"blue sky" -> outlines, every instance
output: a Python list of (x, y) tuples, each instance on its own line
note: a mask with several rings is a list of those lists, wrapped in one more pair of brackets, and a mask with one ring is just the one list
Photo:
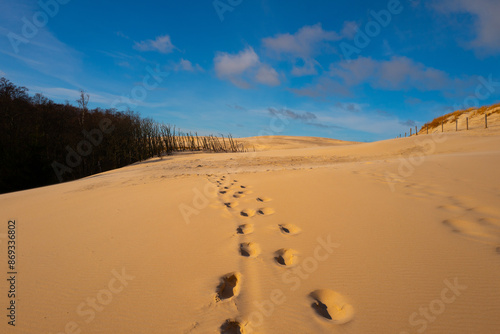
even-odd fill
[(459, 108), (494, 103), (500, 99), (500, 2), (496, 0), (411, 0), (289, 1), (251, 0), (134, 1), (111, 2), (68, 0), (14, 1), (0, 0), (0, 74), (17, 84), (26, 86), (32, 94), (39, 92), (56, 101), (75, 103), (80, 88), (90, 93), (90, 107), (132, 109), (144, 116), (175, 125), (183, 130), (201, 133), (230, 133), (237, 137), (267, 134), (317, 136), (348, 140), (369, 141), (391, 138), (446, 112)]

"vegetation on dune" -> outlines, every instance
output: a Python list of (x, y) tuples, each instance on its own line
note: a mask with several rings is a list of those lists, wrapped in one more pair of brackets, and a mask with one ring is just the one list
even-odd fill
[(479, 108), (471, 108), (462, 110), (458, 110), (436, 118), (430, 122), (427, 123), (422, 126), (420, 131), (423, 131), (427, 129), (431, 130), (438, 127), (443, 123), (444, 124), (451, 123), (455, 122), (458, 118), (464, 114), (469, 113), (471, 118), (475, 116), (484, 115), (485, 113), (490, 114), (496, 113), (500, 113), (500, 103), (492, 105), (488, 106), (484, 106)]
[(0, 193), (15, 191), (77, 179), (97, 173), (121, 167), (156, 156), (160, 157), (182, 151), (231, 152), (245, 151), (231, 136), (200, 136), (181, 132), (173, 126), (157, 122), (149, 118), (141, 118), (136, 112), (97, 108), (90, 111), (87, 107), (89, 96), (82, 91), (78, 107), (68, 104), (56, 103), (39, 94), (29, 96), (26, 88), (16, 86), (5, 78), (0, 78)]

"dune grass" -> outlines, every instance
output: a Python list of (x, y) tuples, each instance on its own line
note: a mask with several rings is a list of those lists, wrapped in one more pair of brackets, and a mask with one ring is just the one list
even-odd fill
[(479, 108), (471, 108), (462, 110), (458, 110), (438, 117), (429, 122), (425, 124), (421, 127), (420, 131), (426, 131), (427, 127), (430, 130), (434, 129), (438, 127), (442, 124), (452, 123), (459, 119), (463, 114), (470, 113), (470, 118), (477, 116), (483, 115), (486, 113), (489, 115), (495, 113), (500, 113), (500, 103), (488, 106), (483, 106)]

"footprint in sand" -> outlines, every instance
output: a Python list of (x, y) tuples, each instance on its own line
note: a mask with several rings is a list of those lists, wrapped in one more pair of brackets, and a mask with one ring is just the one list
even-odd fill
[(283, 266), (293, 266), (297, 261), (296, 254), (297, 256), (297, 251), (296, 251), (292, 249), (281, 249), (275, 252), (275, 259), (277, 263)]
[(262, 202), (268, 202), (272, 200), (271, 198), (267, 197), (259, 197), (258, 196), (257, 201)]
[(229, 208), (233, 208), (237, 206), (238, 206), (238, 202), (228, 202), (224, 203), (225, 206)]
[(298, 227), (292, 224), (281, 224), (277, 226), (279, 226), (280, 230), (283, 234), (290, 235), (295, 235), (300, 233), (301, 231), (302, 230)]
[(451, 204), (452, 205), (444, 205), (438, 206), (438, 210), (439, 209), (446, 211), (459, 213), (460, 212), (464, 212), (465, 210), (465, 209), (459, 206)]
[(235, 273), (230, 273), (220, 278), (220, 283), (217, 288), (216, 301), (220, 301), (229, 299), (233, 297), (238, 296), (240, 289), (241, 274), (238, 272), (233, 272)]
[(246, 195), (242, 192), (237, 192), (232, 196), (235, 198), (241, 198), (245, 196)]
[(500, 210), (497, 208), (485, 206), (480, 206), (478, 207), (470, 208), (469, 211), (472, 211), (482, 215), (485, 215), (495, 217), (499, 217), (500, 215)]
[(488, 242), (492, 242), (496, 243), (500, 241), (500, 226), (496, 220), (489, 218), (482, 218), (475, 221), (471, 220), (459, 219), (450, 219), (443, 221), (444, 225), (449, 227), (452, 231), (461, 235), (465, 237), (474, 239), (478, 241)]
[(254, 228), (253, 224), (241, 224), (237, 229), (237, 233), (240, 234), (246, 235), (247, 234), (253, 233), (254, 229)]
[(251, 242), (247, 243), (241, 243), (240, 246), (240, 252), (242, 256), (249, 257), (253, 257), (251, 258), (258, 256), (260, 253), (261, 252), (260, 247), (258, 244)]
[(336, 324), (343, 324), (349, 322), (354, 317), (354, 308), (346, 302), (345, 298), (341, 294), (329, 289), (322, 289), (311, 292), (310, 297), (315, 300), (311, 305), (318, 315)]
[(246, 217), (253, 217), (256, 213), (256, 211), (252, 209), (245, 209), (240, 212), (240, 214), (241, 216)]
[(275, 213), (275, 210), (271, 208), (261, 208), (257, 210), (257, 213), (260, 215), (265, 215), (263, 216), (271, 215)]
[(227, 319), (225, 323), (220, 327), (220, 333), (223, 334), (244, 334), (248, 332), (245, 330), (245, 326), (240, 322), (236, 320), (232, 319)]
[(228, 192), (226, 190), (222, 190), (218, 192), (221, 194), (225, 194)]

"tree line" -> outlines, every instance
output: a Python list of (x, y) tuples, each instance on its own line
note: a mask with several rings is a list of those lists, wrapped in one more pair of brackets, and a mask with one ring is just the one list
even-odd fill
[(119, 111), (113, 108), (107, 109), (97, 108), (88, 110), (89, 95), (82, 91), (76, 107), (67, 102), (65, 104), (57, 103), (38, 93), (30, 97), (27, 88), (17, 86), (2, 76), (0, 84), (0, 193), (10, 192), (48, 185), (77, 179), (101, 172), (118, 168), (153, 157), (160, 157), (182, 151), (237, 152), (244, 151), (243, 145), (238, 144), (231, 136), (200, 136), (190, 133), (182, 133), (174, 126), (157, 122), (150, 118), (144, 118), (134, 111)]

